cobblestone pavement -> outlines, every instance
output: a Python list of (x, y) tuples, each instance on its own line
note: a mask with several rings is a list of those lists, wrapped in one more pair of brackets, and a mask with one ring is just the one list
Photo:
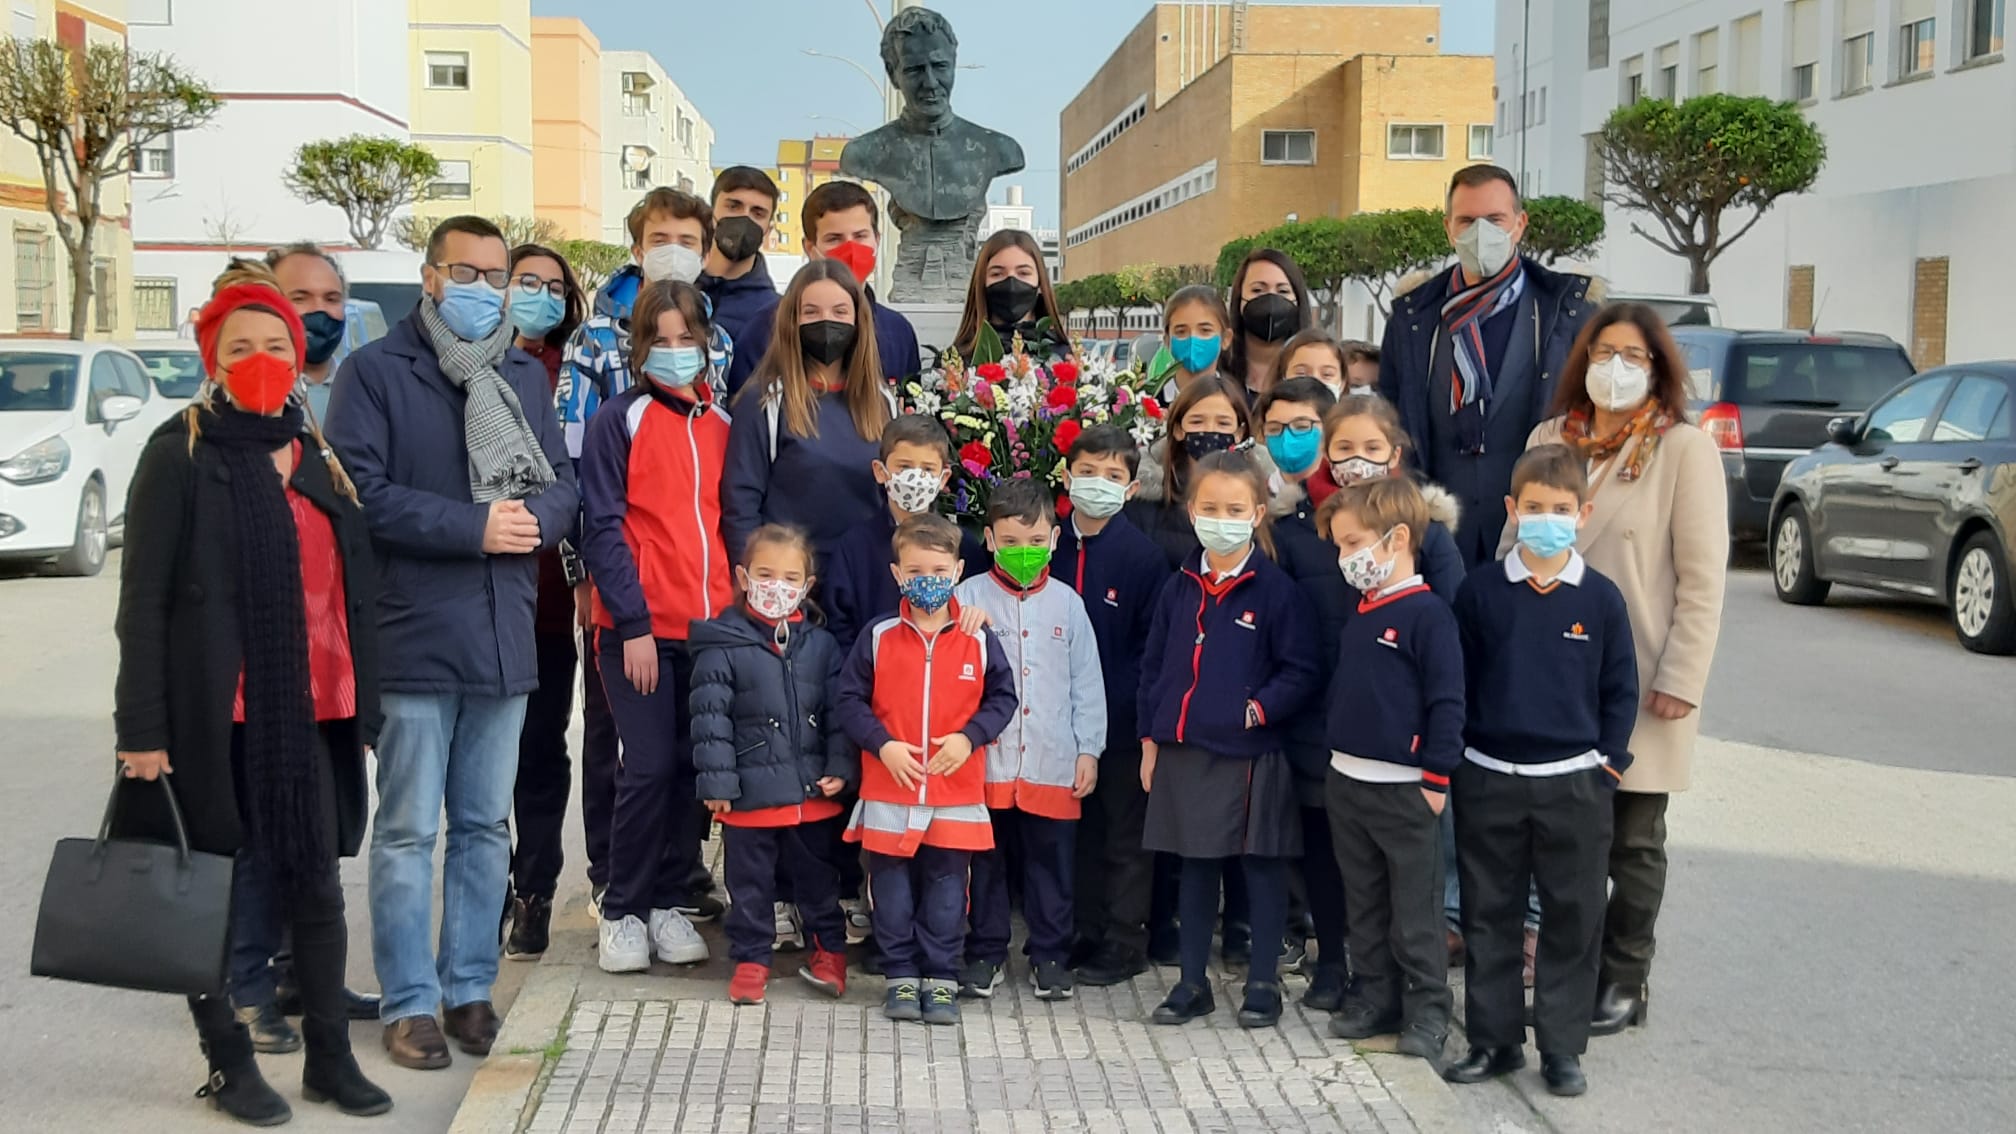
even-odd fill
[[(1166, 977), (1154, 972), (1125, 987), (1080, 990), (1070, 1002), (1038, 1002), (1020, 970), (990, 1001), (963, 1001), (959, 1028), (892, 1023), (880, 1015), (881, 980), (863, 977), (844, 1002), (815, 997), (791, 978), (776, 977), (765, 1006), (733, 1007), (719, 983), (672, 981), (677, 998), (579, 1002), (529, 1128), (532, 1134), (765, 1134), (899, 1131), (903, 1134), (1034, 1134), (1053, 1131), (1122, 1132), (1412, 1132), (1415, 1125), (1363, 1058), (1347, 1044), (1323, 1036), (1327, 1013), (1305, 1013), (1293, 1002), (1278, 1029), (1242, 1030), (1236, 1026), (1237, 981), (1220, 980), (1216, 1015), (1181, 1027), (1153, 1027), (1146, 1018), (1168, 989)], [(795, 971), (796, 960), (783, 954), (777, 969)]]

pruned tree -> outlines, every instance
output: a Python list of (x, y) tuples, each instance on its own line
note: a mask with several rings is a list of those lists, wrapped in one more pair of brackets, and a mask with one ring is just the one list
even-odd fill
[(140, 149), (163, 137), (200, 126), (216, 114), (222, 103), (206, 84), (167, 55), (131, 52), (124, 43), (94, 43), (75, 49), (46, 39), (9, 37), (0, 42), (0, 117), (10, 131), (34, 147), (42, 175), (46, 208), (69, 258), (73, 288), (69, 337), (82, 340), (90, 323), (94, 237), (104, 218), (101, 198), (106, 183), (128, 175)]
[(1370, 294), (1382, 317), (1390, 315), (1392, 290), (1397, 280), (1408, 273), (1437, 265), (1451, 254), (1441, 212), (1428, 207), (1353, 214), (1342, 222), (1338, 236), (1339, 272), (1341, 278), (1359, 283)]
[(630, 262), (631, 254), (627, 247), (594, 240), (577, 239), (560, 241), (552, 246), (566, 259), (577, 275), (583, 287), (591, 290), (600, 288), (612, 276)]
[(1162, 289), (1163, 280), (1155, 264), (1136, 264), (1123, 267), (1113, 274), (1119, 290), (1122, 307), (1130, 307), (1159, 304), (1167, 298), (1168, 292)]
[(1195, 284), (1211, 284), (1215, 282), (1215, 266), (1203, 264), (1157, 266), (1154, 270), (1154, 287), (1163, 302), (1181, 288)]
[(526, 244), (536, 244), (550, 247), (560, 242), (564, 236), (564, 231), (558, 223), (543, 218), (503, 215), (494, 215), (487, 218), (501, 230), (508, 248), (514, 248)]
[(1239, 267), (1253, 248), (1262, 246), (1257, 236), (1245, 236), (1229, 241), (1221, 247), (1214, 269), (1215, 282), (1222, 288), (1230, 288)]
[(302, 201), (334, 205), (345, 213), (352, 241), (365, 250), (378, 248), (398, 211), (420, 201), (441, 171), (438, 159), (423, 147), (392, 138), (359, 134), (305, 143), (296, 150), (291, 164), (281, 177), (284, 185)]
[(1305, 220), (1291, 221), (1256, 235), (1252, 247), (1278, 250), (1295, 261), (1312, 291), (1320, 293), (1318, 323), (1334, 330), (1341, 323), (1342, 285), (1345, 279), (1342, 239), (1345, 221), (1336, 217), (1320, 216)]
[(1577, 198), (1562, 196), (1542, 196), (1525, 201), (1528, 224), (1520, 244), (1521, 250), (1545, 264), (1551, 265), (1562, 259), (1587, 259), (1595, 253), (1605, 234), (1606, 220), (1602, 209)]
[(410, 214), (393, 219), (387, 227), (386, 233), (397, 245), (411, 251), (424, 253), (436, 221), (415, 215)]
[(1116, 314), (1116, 331), (1125, 305), (1125, 296), (1119, 277), (1114, 273), (1102, 273), (1086, 277), (1078, 281), (1083, 290), (1082, 294), (1084, 305), (1093, 315), (1095, 331), (1097, 317), (1101, 309), (1112, 309)]
[[(1651, 214), (1663, 237), (1633, 221), (1630, 229), (1658, 247), (1688, 261), (1690, 293), (1708, 293), (1711, 266), (1728, 247), (1752, 229), (1779, 198), (1809, 190), (1827, 160), (1825, 140), (1795, 103), (1714, 93), (1676, 102), (1645, 98), (1616, 109), (1606, 122), (1596, 141), (1605, 179), (1604, 200), (1622, 208)], [(1725, 220), (1733, 221), (1735, 230), (1725, 233)]]

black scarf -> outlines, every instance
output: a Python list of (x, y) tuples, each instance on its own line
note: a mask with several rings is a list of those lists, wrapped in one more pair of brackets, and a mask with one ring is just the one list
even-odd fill
[(219, 396), (202, 416), (202, 442), (215, 446), (228, 472), (237, 547), (237, 604), (243, 659), (245, 717), (243, 782), (248, 798), (239, 800), (254, 852), (284, 879), (298, 881), (321, 877), (333, 866), (333, 840), (326, 828), (314, 742), (314, 716), (300, 550), (293, 514), (271, 455), (300, 436), (304, 417), (300, 405), (290, 402), (277, 418), (246, 413)]

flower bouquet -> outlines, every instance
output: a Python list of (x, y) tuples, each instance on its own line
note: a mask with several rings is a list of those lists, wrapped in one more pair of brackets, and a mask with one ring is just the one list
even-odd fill
[(940, 365), (907, 385), (904, 400), (905, 411), (938, 417), (951, 435), (956, 461), (948, 493), (954, 518), (970, 526), (983, 525), (993, 486), (1006, 479), (1037, 478), (1054, 490), (1061, 490), (1066, 480), (1066, 454), (1082, 432), (1093, 425), (1110, 424), (1126, 429), (1144, 449), (1164, 434), (1164, 407), (1145, 392), (1148, 382), (1128, 370), (1109, 375), (1087, 374), (1073, 361), (1036, 362), (1018, 335), (1000, 360), (969, 366), (954, 351), (945, 352)]

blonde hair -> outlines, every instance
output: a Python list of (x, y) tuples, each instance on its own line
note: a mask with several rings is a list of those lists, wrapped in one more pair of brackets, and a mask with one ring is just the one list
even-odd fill
[(1316, 520), (1321, 538), (1334, 542), (1330, 526), (1339, 513), (1350, 513), (1366, 528), (1386, 533), (1403, 524), (1409, 529), (1409, 551), (1418, 553), (1424, 533), (1431, 521), (1429, 508), (1420, 489), (1409, 477), (1390, 477), (1361, 482), (1341, 488), (1319, 507)]
[(758, 365), (757, 372), (736, 397), (753, 413), (765, 401), (776, 400), (781, 425), (794, 437), (817, 437), (819, 392), (813, 388), (809, 368), (802, 347), (799, 313), (805, 290), (822, 279), (839, 285), (852, 302), (856, 331), (854, 347), (842, 367), (843, 395), (859, 438), (877, 443), (890, 418), (872, 313), (851, 270), (838, 261), (824, 258), (809, 261), (795, 276), (777, 306), (770, 347)]

